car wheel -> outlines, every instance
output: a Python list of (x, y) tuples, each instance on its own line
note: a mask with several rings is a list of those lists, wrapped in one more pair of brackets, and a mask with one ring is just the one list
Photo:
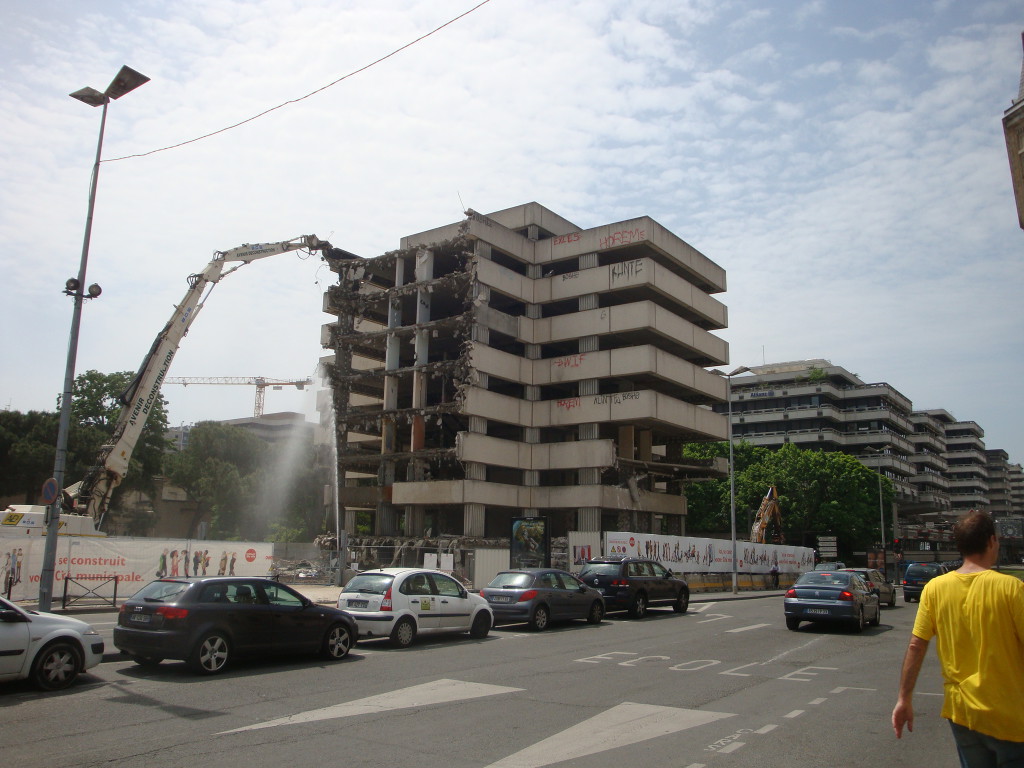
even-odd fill
[(349, 653), (353, 644), (353, 640), (352, 633), (346, 625), (342, 624), (336, 624), (329, 629), (325, 638), (322, 653), (327, 659), (338, 660), (345, 658)]
[(600, 624), (604, 617), (605, 610), (603, 605), (599, 600), (595, 600), (592, 604), (588, 613), (587, 620), (589, 624)]
[(798, 630), (800, 623), (800, 619), (792, 617), (786, 617), (786, 625), (789, 630), (794, 631)]
[(403, 617), (396, 625), (393, 629), (390, 638), (391, 642), (396, 646), (400, 648), (406, 648), (410, 646), (415, 638), (417, 630), (413, 620), (408, 617)]
[(677, 613), (684, 613), (687, 611), (689, 602), (689, 595), (687, 590), (680, 590), (673, 604), (673, 610)]
[(204, 636), (196, 646), (188, 660), (189, 666), (199, 673), (209, 675), (216, 674), (224, 670), (228, 663), (231, 653), (229, 641), (223, 634), (215, 632)]
[(911, 597), (905, 594), (904, 597), (905, 603), (910, 603), (914, 600)]
[(491, 626), (491, 619), (487, 612), (481, 610), (474, 619), (472, 625), (470, 632), (471, 638), (480, 639), (486, 638), (489, 633)]
[(152, 657), (130, 654), (130, 657), (133, 662), (144, 667), (154, 667), (160, 664), (164, 659), (160, 657)]
[(854, 621), (852, 628), (854, 632), (858, 633), (862, 632), (865, 626), (865, 621), (863, 607), (858, 612), (857, 616)]
[(880, 622), (881, 605), (876, 606), (876, 611), (873, 620), (869, 621), (870, 626), (879, 626)]
[(890, 608), (894, 608), (896, 604), (896, 594), (894, 589), (887, 606)]
[(629, 615), (634, 618), (641, 619), (645, 617), (647, 613), (647, 599), (645, 594), (641, 592), (642, 593), (637, 593), (629, 610)]
[(535, 609), (530, 621), (530, 627), (536, 631), (542, 631), (547, 628), (549, 621), (549, 612), (546, 606), (540, 605)]
[(57, 690), (65, 688), (73, 682), (81, 670), (81, 663), (78, 650), (71, 642), (63, 641), (55, 641), (44, 648), (35, 658), (31, 672), (31, 678), (36, 686), (44, 690)]

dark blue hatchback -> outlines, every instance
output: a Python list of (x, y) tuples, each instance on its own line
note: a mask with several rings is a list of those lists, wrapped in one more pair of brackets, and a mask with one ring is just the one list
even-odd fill
[(946, 568), (942, 565), (937, 563), (912, 563), (907, 566), (902, 582), (904, 600), (908, 603), (914, 600), (920, 600), (920, 596), (925, 584), (933, 578), (946, 572)]

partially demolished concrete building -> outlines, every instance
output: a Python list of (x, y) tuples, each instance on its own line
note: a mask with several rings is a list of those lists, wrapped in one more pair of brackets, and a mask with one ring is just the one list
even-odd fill
[(713, 332), (727, 326), (727, 309), (711, 295), (725, 290), (725, 271), (649, 217), (583, 230), (534, 202), (484, 216), (469, 210), (464, 221), (402, 238), (400, 249), (369, 260), (328, 252), (325, 257), (339, 280), (327, 290), (323, 307), (338, 320), (324, 327), (324, 346), (334, 351), (326, 368), (334, 395), (340, 506), (346, 531), (355, 531), (358, 513), (370, 513), (374, 535), (507, 537), (512, 517), (546, 516), (553, 537), (572, 531), (624, 530), (685, 534), (685, 483), (727, 474), (725, 462), (684, 459), (683, 443), (727, 440), (727, 419), (711, 407), (727, 401), (727, 382), (704, 368), (728, 363), (728, 345)]

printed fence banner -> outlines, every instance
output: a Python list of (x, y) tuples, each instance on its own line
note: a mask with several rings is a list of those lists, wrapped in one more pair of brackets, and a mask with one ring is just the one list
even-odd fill
[[(606, 556), (635, 557), (652, 558), (677, 572), (732, 572), (732, 542), (728, 540), (623, 532), (604, 532), (604, 552)], [(796, 573), (812, 569), (814, 565), (813, 549), (806, 547), (764, 544), (737, 541), (737, 571), (744, 573), (769, 573), (774, 563), (782, 573)]]
[[(114, 582), (98, 585), (117, 576), (117, 598), (128, 597), (151, 580), (165, 576), (216, 575), (267, 576), (272, 560), (273, 544), (264, 542), (173, 540), (121, 537), (86, 537), (60, 536), (57, 543), (53, 593), (55, 602), (64, 594), (64, 581), (70, 578), (83, 586), (69, 586), (68, 594), (80, 595), (95, 588), (97, 595), (108, 598), (113, 596)], [(0, 536), (0, 590), (5, 597), (9, 588), (12, 600), (37, 599), (45, 545), (45, 536)]]

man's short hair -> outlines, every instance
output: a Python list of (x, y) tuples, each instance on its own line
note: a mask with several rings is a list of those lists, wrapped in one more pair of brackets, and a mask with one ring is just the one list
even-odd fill
[(978, 510), (971, 510), (960, 517), (954, 525), (953, 534), (958, 548), (962, 556), (980, 555), (984, 553), (992, 536), (996, 535), (995, 525), (992, 517), (986, 512)]

